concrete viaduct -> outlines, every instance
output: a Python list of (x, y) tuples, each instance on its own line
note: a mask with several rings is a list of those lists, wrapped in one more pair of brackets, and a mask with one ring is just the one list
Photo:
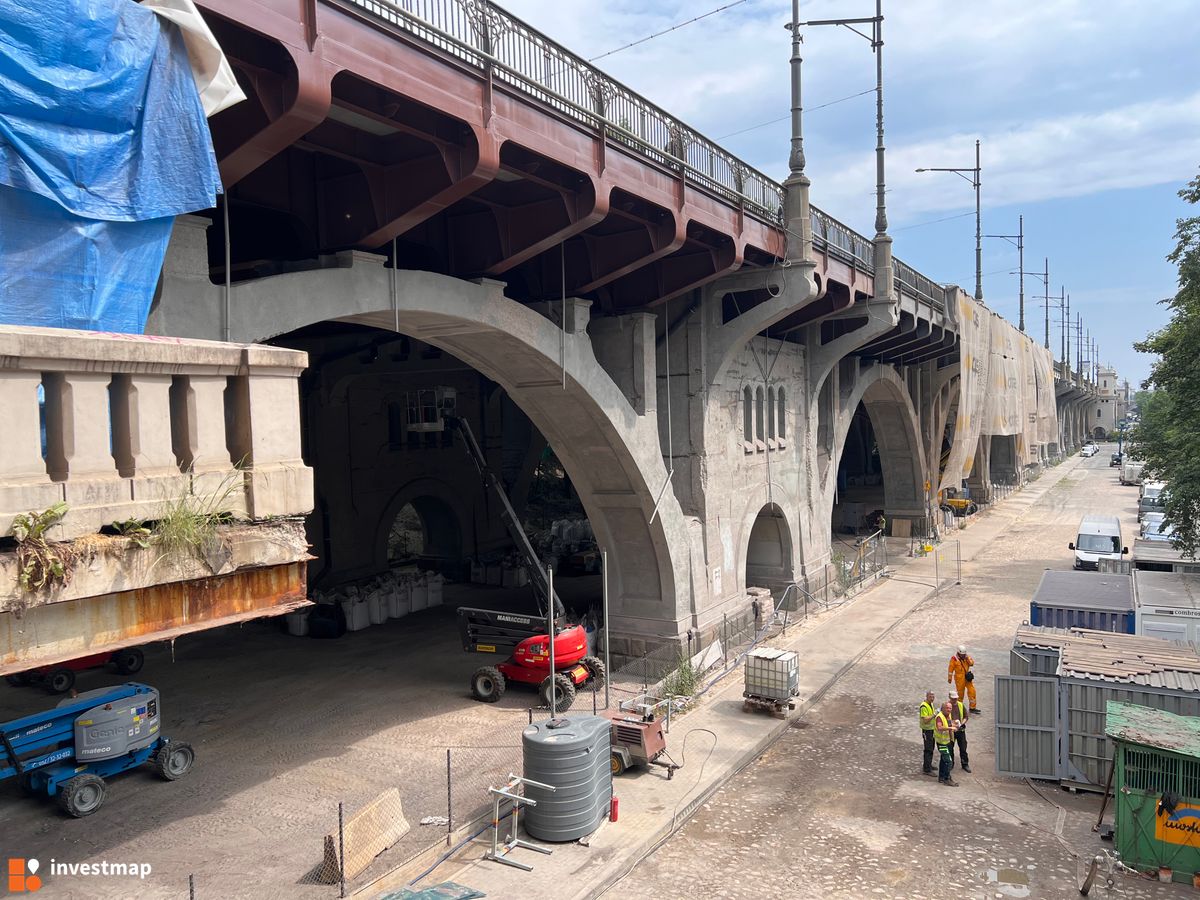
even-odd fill
[(386, 569), (388, 529), (400, 508), (415, 506), (427, 541), (464, 560), (505, 541), (462, 450), (410, 427), (413, 395), (450, 387), (521, 506), (543, 448), (553, 447), (611, 564), (613, 653), (631, 656), (749, 610), (748, 587), (821, 589), (831, 574), (833, 532), (856, 507), (881, 508), (895, 533), (924, 533), (941, 491), (966, 485), (985, 499), (996, 482), (1015, 483), (1080, 443), (1082, 406), (1093, 390), (1023, 334), (955, 286), (939, 284), (891, 256), (891, 238), (868, 240), (809, 204), (806, 177), (776, 183), (493, 4), (471, 0), (198, 0), (250, 99), (210, 121), (227, 193), (224, 207), (177, 221), (147, 332), (154, 335), (253, 344), (308, 353), (298, 381), (298, 450), (277, 453), (292, 493), (315, 486), (307, 528), (310, 585), (336, 584)]

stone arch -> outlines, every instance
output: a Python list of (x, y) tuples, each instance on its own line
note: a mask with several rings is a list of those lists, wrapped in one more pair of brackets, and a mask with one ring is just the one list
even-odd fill
[(426, 540), (426, 549), (435, 551), (430, 555), (462, 558), (474, 552), (472, 532), (470, 527), (471, 511), (463, 501), (462, 494), (443, 481), (431, 478), (419, 478), (407, 483), (395, 493), (381, 514), (375, 530), (375, 556), (377, 567), (382, 568), (388, 564), (388, 537), (392, 524), (403, 509), (411, 503), (421, 520)]
[(741, 544), (743, 549), (741, 570), (742, 580), (746, 587), (757, 586), (778, 590), (794, 582), (794, 530), (784, 509), (785, 499), (780, 495), (777, 502), (759, 497), (754, 498), (748, 506), (748, 513), (744, 518)]
[[(840, 463), (855, 411), (861, 401), (870, 418), (883, 468), (884, 508), (887, 517), (920, 518), (927, 514), (924, 485), (929, 472), (918, 426), (919, 420), (904, 381), (891, 366), (877, 364), (862, 372), (849, 395), (842, 404), (835, 430), (835, 455), (829, 468), (835, 474)], [(825, 491), (831, 492), (836, 479), (832, 477)]]
[(504, 284), (492, 281), (469, 282), (429, 272), (387, 269), (376, 255), (353, 253), (339, 256), (341, 266), (274, 276), (235, 285), (230, 304), (231, 340), (260, 341), (323, 321), (349, 322), (405, 334), (449, 352), (501, 386), (555, 449), (578, 491), (600, 546), (609, 552), (611, 609), (616, 637), (652, 636), (660, 640), (677, 636), (692, 606), (688, 530), (675, 493), (663, 490), (667, 476), (654, 415), (639, 415), (596, 358), (586, 331), (587, 303), (570, 304), (566, 333), (546, 317), (504, 296)]

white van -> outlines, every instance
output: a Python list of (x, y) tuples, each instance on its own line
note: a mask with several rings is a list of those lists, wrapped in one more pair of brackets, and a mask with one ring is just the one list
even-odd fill
[(1100, 558), (1119, 559), (1130, 551), (1124, 546), (1120, 522), (1116, 516), (1085, 516), (1080, 523), (1076, 540), (1067, 546), (1075, 553), (1074, 568), (1081, 570), (1098, 570)]

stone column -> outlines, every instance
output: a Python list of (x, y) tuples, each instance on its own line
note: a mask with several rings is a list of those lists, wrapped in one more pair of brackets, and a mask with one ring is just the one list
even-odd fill
[(110, 413), (109, 385), (113, 376), (108, 372), (67, 372), (45, 376), (47, 461), (52, 477), (64, 481), (63, 490), (73, 528), (94, 531), (106, 525), (129, 517), (132, 498), (129, 482), (118, 473), (111, 442), (112, 421)]
[(114, 454), (121, 475), (131, 479), (131, 493), (139, 518), (154, 519), (164, 501), (186, 495), (190, 489), (190, 479), (181, 472), (172, 446), (171, 429), (167, 426), (171, 419), (170, 396), (172, 376), (164, 374), (140, 374), (134, 375), (119, 374), (114, 376), (112, 389)]
[(244, 352), (244, 365), (249, 374), (237, 378), (236, 390), (244, 396), (244, 402), (234, 402), (231, 407), (230, 426), (240, 451), (249, 457), (242, 463), (247, 469), (247, 512), (255, 520), (300, 509), (312, 509), (314, 495), (313, 472), (303, 462), (300, 426), (299, 372), (304, 368), (305, 354), (294, 351), (256, 346), (248, 346)]
[(0, 411), (3, 415), (5, 439), (4, 453), (0, 453), (0, 535), (8, 535), (14, 515), (32, 510), (42, 510), (63, 499), (63, 486), (51, 481), (41, 450), (38, 389), (41, 383), (41, 373), (0, 369)]
[(239, 476), (234, 474), (226, 430), (225, 392), (228, 385), (228, 376), (193, 374), (175, 378), (170, 390), (172, 442), (183, 471), (191, 476), (191, 491), (203, 505), (216, 505), (227, 511), (243, 515), (245, 511), (244, 492)]

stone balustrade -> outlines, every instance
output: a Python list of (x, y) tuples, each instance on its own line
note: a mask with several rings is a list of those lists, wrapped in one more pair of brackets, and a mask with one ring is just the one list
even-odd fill
[(312, 470), (302, 461), (298, 377), (308, 363), (304, 352), (268, 346), (45, 328), (0, 326), (0, 536), (9, 535), (15, 514), (43, 510), (60, 501), (70, 508), (53, 537), (70, 540), (126, 519), (156, 520), (166, 505), (191, 493), (204, 504), (218, 497), (220, 509), (251, 520), (306, 514), (313, 506)]

